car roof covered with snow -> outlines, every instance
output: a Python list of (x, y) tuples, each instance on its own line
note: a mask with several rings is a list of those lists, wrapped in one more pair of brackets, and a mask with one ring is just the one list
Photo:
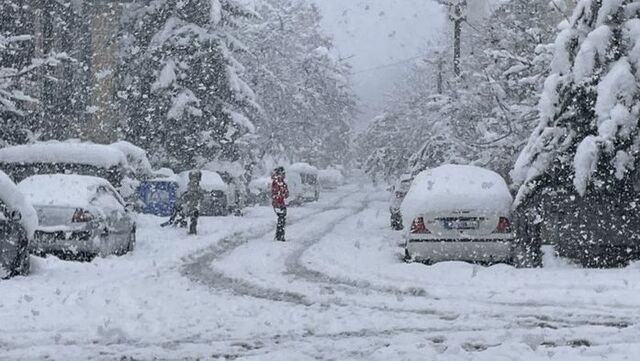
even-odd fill
[(265, 176), (261, 177), (259, 177), (254, 179), (249, 183), (249, 187), (251, 191), (257, 193), (261, 191), (268, 190), (270, 189), (272, 180), (271, 177)]
[[(200, 187), (204, 190), (209, 192), (214, 191), (219, 191), (228, 192), (228, 186), (223, 180), (221, 176), (216, 172), (204, 170), (201, 170), (202, 176), (200, 183)], [(182, 193), (186, 192), (188, 186), (189, 176), (190, 171), (184, 171), (179, 174), (180, 181), (179, 184), (179, 192)]]
[(421, 214), (471, 210), (476, 211), (485, 211), (495, 213), (509, 214), (510, 208), (513, 200), (505, 180), (497, 173), (480, 167), (465, 165), (444, 165), (439, 167), (424, 171), (416, 176), (402, 204), (401, 209), (403, 216), (409, 223)]
[[(19, 190), (17, 186), (13, 182), (4, 172), (0, 171), (0, 199), (6, 207), (7, 212), (16, 211), (20, 212), (21, 218), (20, 222), (25, 229), (29, 238), (33, 237), (35, 230), (38, 224), (38, 220), (36, 212), (31, 204)], [(5, 217), (5, 214), (0, 213), (0, 217)]]
[(137, 174), (146, 176), (150, 176), (153, 172), (152, 167), (145, 150), (129, 142), (125, 141), (119, 141), (111, 144), (111, 146), (115, 148), (124, 154), (128, 163), (134, 170)]
[(68, 163), (90, 165), (103, 168), (110, 168), (116, 166), (128, 166), (126, 155), (115, 147), (100, 144), (73, 142), (61, 142), (53, 141), (32, 144), (13, 146), (0, 149), (0, 162), (5, 163), (23, 163), (27, 164), (40, 163)]
[(317, 168), (307, 163), (303, 163), (302, 162), (298, 163), (295, 163), (288, 167), (289, 168), (284, 170), (288, 171), (293, 172), (301, 174), (305, 174), (318, 175), (319, 172)]
[(46, 174), (44, 175), (35, 175), (27, 178), (18, 184), (18, 188), (24, 195), (28, 202), (36, 206), (84, 207), (87, 207), (95, 197), (97, 189), (102, 186), (112, 190), (117, 194), (110, 183), (106, 179), (90, 176), (67, 174)]

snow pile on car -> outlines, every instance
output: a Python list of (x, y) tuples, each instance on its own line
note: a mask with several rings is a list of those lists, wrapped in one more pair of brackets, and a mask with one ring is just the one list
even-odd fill
[(16, 186), (13, 182), (4, 172), (0, 171), (0, 201), (3, 202), (6, 207), (7, 214), (0, 213), (0, 217), (5, 217), (15, 210), (20, 213), (21, 218), (20, 222), (26, 231), (29, 239), (32, 239), (35, 231), (38, 225), (38, 218), (35, 210)]
[(332, 168), (324, 169), (318, 172), (318, 176), (320, 184), (323, 188), (335, 188), (345, 183), (344, 177), (340, 171)]
[[(200, 187), (205, 191), (209, 192), (214, 191), (218, 191), (227, 192), (228, 186), (223, 180), (221, 176), (216, 172), (201, 170), (202, 178), (200, 182)], [(179, 193), (183, 193), (187, 191), (188, 188), (189, 176), (190, 171), (180, 172), (179, 176), (180, 180), (179, 185)]]
[(249, 190), (254, 194), (258, 194), (262, 192), (270, 191), (272, 181), (270, 177), (260, 177), (252, 180), (249, 184)]
[(179, 183), (180, 179), (179, 175), (175, 174), (173, 170), (169, 168), (161, 168), (156, 170), (155, 169), (152, 173), (152, 177), (148, 180), (151, 181), (164, 181), (171, 182), (173, 181)]
[(67, 174), (49, 174), (47, 175), (37, 175), (29, 177), (24, 180), (17, 185), (18, 189), (23, 193), (28, 202), (36, 206), (78, 207), (83, 208), (89, 205), (96, 193), (96, 189), (100, 186), (104, 186), (109, 188), (110, 184), (107, 180), (97, 177)]
[(129, 142), (125, 141), (119, 141), (110, 145), (115, 148), (124, 154), (127, 160), (128, 164), (132, 167), (136, 174), (136, 175), (147, 176), (151, 175), (153, 171), (149, 160), (147, 156), (147, 152), (143, 149)]
[(228, 173), (231, 177), (238, 178), (242, 177), (245, 173), (245, 169), (241, 164), (237, 162), (219, 161), (211, 161), (206, 164), (203, 168), (210, 171)]
[(509, 214), (512, 202), (512, 198), (506, 183), (502, 177), (493, 171), (473, 166), (463, 165), (445, 165), (421, 172), (414, 180), (402, 204), (401, 209), (405, 224), (411, 224), (415, 218), (428, 212), (433, 213), (472, 210), (484, 210)]
[(318, 175), (319, 172), (317, 168), (308, 164), (309, 163), (295, 163), (293, 164), (287, 168), (285, 166), (285, 171), (294, 172), (300, 174), (307, 174)]
[(0, 162), (9, 163), (23, 163), (27, 164), (40, 163), (69, 163), (90, 165), (105, 168), (110, 168), (116, 166), (127, 166), (127, 160), (124, 154), (114, 147), (106, 145), (86, 143), (62, 142), (52, 141), (32, 144), (13, 146), (0, 149)]

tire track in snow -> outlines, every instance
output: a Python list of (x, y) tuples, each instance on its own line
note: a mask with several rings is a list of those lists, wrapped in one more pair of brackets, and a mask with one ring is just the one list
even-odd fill
[[(183, 265), (183, 273), (193, 281), (210, 286), (215, 289), (227, 290), (238, 296), (246, 296), (278, 302), (286, 302), (298, 305), (310, 306), (315, 304), (362, 308), (387, 313), (411, 314), (421, 316), (436, 316), (442, 320), (452, 321), (458, 318), (458, 313), (441, 312), (431, 308), (412, 309), (384, 306), (365, 305), (335, 297), (331, 297), (320, 301), (301, 293), (274, 288), (264, 287), (248, 280), (229, 276), (222, 271), (212, 266), (215, 261), (221, 260), (253, 239), (261, 239), (274, 231), (262, 229), (260, 237), (251, 237), (239, 234), (223, 240), (198, 256), (192, 257)], [(339, 225), (355, 217), (359, 217), (361, 213), (367, 210), (373, 202), (379, 202), (379, 199), (373, 199), (367, 194), (357, 193), (350, 195), (358, 201), (359, 205), (355, 207), (344, 204), (353, 201), (350, 197), (342, 198), (337, 205), (312, 213), (294, 221), (289, 225), (294, 225), (305, 221), (318, 215), (348, 208), (351, 214), (323, 225), (322, 231), (314, 233), (325, 235), (311, 238), (302, 242), (300, 247), (285, 259), (286, 272), (282, 275), (291, 275), (308, 283), (326, 285), (320, 292), (330, 289), (330, 292), (341, 291), (348, 295), (369, 295), (373, 293), (391, 296), (395, 299), (407, 296), (427, 297), (425, 289), (404, 289), (382, 286), (378, 287), (367, 282), (360, 282), (343, 278), (332, 277), (302, 266), (300, 259), (302, 254), (328, 234), (332, 233)], [(360, 200), (363, 195), (364, 199)]]
[[(438, 334), (464, 333), (469, 340), (473, 334), (481, 334), (494, 327), (497, 331), (507, 329), (513, 332), (529, 332), (536, 329), (543, 329), (556, 331), (589, 327), (598, 327), (604, 330), (621, 329), (634, 324), (631, 320), (600, 313), (593, 315), (593, 311), (582, 314), (576, 314), (556, 305), (545, 306), (559, 309), (553, 311), (551, 316), (539, 315), (539, 305), (513, 304), (475, 300), (461, 300), (472, 302), (477, 308), (479, 303), (488, 310), (475, 315), (466, 314), (462, 319), (458, 319), (458, 315), (433, 309), (405, 309), (393, 307), (360, 304), (348, 296), (378, 294), (394, 296), (429, 297), (425, 289), (413, 288), (402, 289), (385, 285), (378, 286), (366, 281), (353, 280), (346, 277), (335, 277), (309, 268), (302, 263), (302, 256), (312, 247), (330, 234), (343, 223), (357, 217), (375, 201), (366, 195), (357, 208), (352, 205), (345, 205), (346, 201), (353, 201), (351, 197), (343, 199), (335, 206), (325, 208), (294, 220), (291, 225), (303, 222), (325, 213), (347, 208), (352, 209), (352, 214), (332, 222), (326, 223), (323, 232), (313, 232), (322, 235), (303, 240), (297, 248), (285, 258), (285, 272), (281, 275), (290, 275), (304, 282), (317, 285), (325, 285), (325, 289), (338, 290), (345, 293), (347, 297), (341, 298), (336, 297), (317, 302), (317, 297), (276, 288), (263, 287), (246, 279), (228, 276), (222, 271), (215, 268), (214, 262), (221, 260), (252, 240), (264, 238), (274, 231), (271, 227), (265, 227), (257, 232), (253, 229), (250, 234), (238, 234), (226, 239), (199, 255), (190, 258), (183, 267), (183, 273), (191, 280), (217, 289), (229, 291), (237, 296), (247, 296), (277, 302), (284, 302), (304, 306), (311, 306), (315, 304), (322, 306), (331, 305), (348, 308), (358, 308), (393, 314), (414, 314), (419, 317), (437, 316), (440, 321), (449, 322), (450, 327), (439, 328), (418, 328), (375, 330), (347, 331), (334, 334), (338, 337), (370, 338), (381, 337), (405, 333)], [(323, 338), (331, 335), (294, 334), (280, 335), (264, 338), (256, 337), (264, 345), (275, 343), (282, 347), (313, 337)], [(258, 349), (262, 348), (259, 344), (255, 346), (256, 336), (246, 340), (240, 341), (254, 346)], [(492, 308), (496, 306), (505, 307), (505, 312), (496, 313)], [(551, 342), (561, 346), (567, 344), (562, 340)], [(452, 301), (436, 298), (432, 301), (447, 302)], [(486, 345), (471, 345), (480, 349)], [(588, 333), (592, 338), (595, 333)]]
[[(397, 296), (420, 297), (442, 302), (463, 301), (478, 305), (486, 306), (488, 310), (496, 306), (508, 308), (516, 312), (505, 315), (504, 312), (494, 314), (488, 313), (484, 315), (496, 320), (511, 320), (512, 326), (516, 326), (532, 328), (547, 328), (558, 329), (585, 326), (599, 326), (620, 329), (640, 323), (639, 319), (634, 320), (628, 317), (620, 317), (613, 312), (618, 307), (596, 306), (586, 304), (580, 307), (582, 314), (577, 314), (573, 307), (575, 303), (567, 304), (512, 302), (493, 302), (484, 300), (459, 298), (455, 300), (439, 297), (429, 297), (428, 293), (424, 288), (416, 287), (410, 287), (403, 289), (385, 285), (377, 286), (366, 280), (355, 280), (344, 277), (329, 275), (317, 270), (311, 269), (303, 264), (302, 257), (309, 249), (320, 242), (330, 234), (339, 225), (335, 225), (329, 232), (321, 237), (315, 238), (303, 243), (302, 247), (293, 252), (286, 260), (287, 274), (291, 274), (306, 281), (333, 287), (339, 285), (345, 288), (359, 291), (365, 294), (386, 294)], [(354, 306), (363, 307), (379, 311), (427, 315), (439, 315), (441, 319), (454, 321), (459, 315), (447, 313), (433, 309), (401, 309), (390, 307), (379, 307), (354, 304)], [(362, 212), (368, 209), (372, 202), (380, 201), (367, 198), (364, 205), (358, 212), (342, 221), (346, 222), (352, 218), (359, 217)], [(535, 314), (541, 307), (551, 308), (556, 318), (542, 314)]]
[(346, 277), (338, 277), (326, 274), (320, 271), (311, 269), (303, 264), (302, 259), (303, 255), (311, 248), (336, 229), (339, 225), (348, 221), (353, 218), (360, 217), (363, 212), (369, 209), (371, 203), (380, 201), (366, 197), (361, 207), (352, 215), (333, 225), (329, 231), (320, 237), (315, 237), (307, 241), (303, 242), (302, 246), (291, 254), (285, 261), (286, 273), (309, 282), (320, 284), (328, 284), (333, 286), (340, 285), (366, 294), (379, 293), (397, 296), (404, 296), (427, 297), (428, 293), (424, 288), (414, 287), (402, 289), (397, 287), (389, 286), (377, 286), (368, 281), (353, 280)]
[[(207, 285), (213, 288), (231, 291), (234, 295), (247, 296), (279, 302), (286, 302), (300, 305), (309, 306), (315, 303), (307, 299), (305, 295), (299, 293), (264, 287), (243, 279), (228, 276), (223, 271), (215, 269), (211, 264), (224, 258), (238, 248), (248, 243), (252, 239), (261, 239), (273, 232), (273, 226), (269, 226), (258, 231), (252, 230), (252, 235), (238, 233), (219, 242), (200, 254), (186, 258), (181, 272), (192, 281)], [(301, 217), (291, 222), (290, 226), (322, 214), (346, 208), (343, 204), (351, 200), (350, 196), (342, 199), (334, 206), (327, 207)], [(334, 227), (332, 222), (327, 228)], [(338, 224), (341, 220), (334, 222)]]

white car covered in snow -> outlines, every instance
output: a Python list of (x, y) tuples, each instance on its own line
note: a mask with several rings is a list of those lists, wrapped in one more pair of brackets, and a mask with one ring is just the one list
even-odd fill
[(345, 177), (339, 169), (331, 168), (326, 168), (328, 169), (319, 170), (318, 175), (318, 180), (320, 185), (322, 189), (331, 190), (335, 189), (345, 183)]
[[(205, 192), (200, 207), (200, 216), (225, 216), (230, 213), (229, 204), (229, 200), (230, 196), (229, 191), (229, 187), (218, 173), (213, 171), (201, 170), (202, 177), (200, 183), (200, 188)], [(179, 186), (178, 193), (183, 196), (188, 190), (189, 177), (190, 171), (184, 171), (179, 174)]]
[(407, 261), (418, 261), (428, 263), (455, 260), (488, 263), (506, 262), (513, 263), (515, 255), (515, 234), (511, 224), (510, 213), (512, 198), (505, 181), (501, 176), (491, 171), (473, 166), (457, 165), (445, 165), (440, 167), (424, 171), (416, 177), (401, 206), (404, 223), (411, 226), (407, 233), (405, 256)]
[(134, 216), (114, 187), (105, 179), (90, 176), (55, 174), (48, 175), (36, 175), (27, 178), (18, 184), (18, 189), (33, 206), (37, 213), (39, 221), (31, 247), (32, 253), (41, 254), (49, 253), (83, 259), (90, 259), (98, 255), (103, 256), (113, 254), (119, 255), (133, 250), (136, 238), (136, 225)]
[(317, 168), (306, 163), (295, 163), (288, 167), (285, 167), (286, 175), (286, 180), (288, 184), (290, 195), (289, 200), (290, 204), (298, 204), (317, 201), (319, 199), (320, 189), (319, 180), (318, 178), (319, 172)]
[(27, 202), (16, 186), (6, 174), (0, 171), (0, 279), (25, 274), (29, 271), (30, 266), (29, 259), (29, 243), (33, 238), (34, 232), (38, 222), (36, 212), (32, 206)]

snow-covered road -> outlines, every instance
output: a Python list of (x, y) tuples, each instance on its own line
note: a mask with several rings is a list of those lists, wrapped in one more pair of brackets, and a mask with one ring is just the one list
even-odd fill
[(640, 353), (640, 268), (636, 265), (616, 270), (584, 270), (548, 257), (545, 269), (529, 270), (500, 265), (485, 267), (456, 262), (428, 266), (402, 263), (401, 234), (388, 230), (387, 193), (364, 185), (349, 185), (324, 195), (318, 203), (290, 209), (289, 243), (273, 242), (274, 214), (268, 207), (251, 208), (243, 218), (203, 218), (199, 237), (187, 238), (182, 230), (160, 228), (161, 219), (144, 216), (139, 219), (138, 246), (133, 254), (80, 263), (34, 258), (33, 275), (0, 282), (0, 360), (52, 359), (56, 360), (113, 359), (334, 360), (635, 360)]

